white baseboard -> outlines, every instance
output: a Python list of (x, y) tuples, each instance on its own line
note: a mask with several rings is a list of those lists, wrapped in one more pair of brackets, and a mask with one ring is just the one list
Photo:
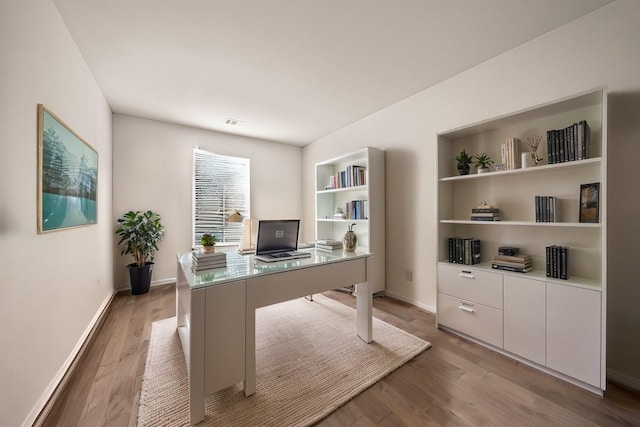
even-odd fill
[(632, 377), (623, 373), (614, 370), (609, 368), (607, 371), (607, 378), (611, 381), (624, 387), (632, 389), (636, 391), (640, 391), (640, 379)]
[(411, 304), (420, 308), (428, 312), (435, 314), (436, 312), (435, 308), (425, 304), (416, 301), (410, 300), (398, 294), (391, 291), (386, 290), (385, 289), (384, 294), (401, 301)]
[[(176, 282), (176, 278), (165, 278), (167, 279), (163, 279), (151, 282), (150, 287), (159, 286), (171, 283), (175, 283)], [(123, 285), (123, 286), (116, 288), (116, 292), (130, 291), (130, 285), (128, 284)]]
[(103, 315), (105, 311), (109, 306), (115, 294), (115, 291), (105, 299), (85, 330), (78, 341), (70, 354), (58, 372), (22, 424), (24, 426), (33, 426), (36, 420), (54, 394), (79, 354), (85, 343), (93, 331), (98, 322)]

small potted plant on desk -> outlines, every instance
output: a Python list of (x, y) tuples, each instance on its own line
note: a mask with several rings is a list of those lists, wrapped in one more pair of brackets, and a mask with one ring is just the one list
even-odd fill
[(158, 249), (157, 245), (164, 235), (164, 228), (159, 214), (149, 210), (145, 212), (139, 211), (130, 211), (122, 215), (117, 221), (119, 225), (115, 232), (120, 238), (119, 245), (124, 245), (120, 255), (129, 254), (133, 256), (135, 262), (128, 265), (131, 287), (131, 291), (133, 295), (143, 294), (149, 291), (151, 279), (152, 269), (154, 264), (153, 260), (155, 253)]
[(471, 156), (463, 149), (460, 154), (455, 157), (457, 164), (457, 168), (460, 175), (468, 175), (470, 170), (470, 164), (473, 161)]
[(475, 156), (475, 165), (477, 169), (478, 174), (482, 173), (489, 172), (489, 166), (494, 163), (493, 162), (491, 158), (487, 155), (484, 153), (478, 154), (480, 155)]
[(215, 245), (217, 241), (216, 237), (213, 235), (209, 233), (203, 233), (200, 239), (200, 243), (202, 244), (204, 252), (206, 253), (210, 253), (215, 252)]

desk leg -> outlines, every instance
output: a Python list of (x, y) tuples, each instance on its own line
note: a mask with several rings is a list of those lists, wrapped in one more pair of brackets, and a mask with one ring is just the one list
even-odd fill
[(204, 420), (205, 416), (205, 410), (204, 406), (205, 396), (205, 388), (204, 383), (205, 367), (204, 352), (205, 326), (206, 322), (205, 315), (205, 289), (191, 291), (191, 306), (190, 341), (189, 358), (190, 356), (189, 385), (190, 421), (192, 425)]
[(356, 299), (357, 316), (356, 323), (356, 331), (359, 337), (367, 343), (371, 343), (373, 341), (372, 336), (372, 305), (373, 297), (368, 282), (357, 284)]
[(245, 359), (244, 392), (246, 397), (253, 395), (256, 390), (256, 349), (255, 326), (255, 319), (256, 309), (252, 307), (246, 307), (245, 340)]

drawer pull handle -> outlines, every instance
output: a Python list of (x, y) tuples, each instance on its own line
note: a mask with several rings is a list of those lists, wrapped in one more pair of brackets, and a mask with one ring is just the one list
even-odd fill
[(471, 271), (466, 270), (462, 270), (459, 274), (460, 278), (461, 277), (472, 279), (474, 278), (474, 276)]
[(463, 303), (458, 307), (458, 308), (465, 311), (472, 313), (474, 313), (474, 309), (473, 308), (468, 306)]

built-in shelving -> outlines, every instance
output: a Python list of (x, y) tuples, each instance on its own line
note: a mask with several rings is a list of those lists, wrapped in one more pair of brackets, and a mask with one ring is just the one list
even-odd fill
[[(535, 366), (596, 392), (606, 389), (606, 213), (607, 95), (602, 88), (479, 123), (440, 133), (438, 137), (438, 312), (438, 324), (529, 362)], [(472, 155), (486, 153), (499, 164), (501, 157), (500, 145), (510, 138), (519, 138), (522, 152), (528, 151), (527, 138), (536, 135), (543, 136), (538, 152), (543, 158), (542, 163), (533, 167), (459, 175), (454, 157), (463, 150)], [(585, 119), (591, 128), (591, 158), (547, 165), (547, 130), (564, 128)], [(533, 271), (525, 274), (492, 269), (491, 262), (501, 246), (516, 246), (533, 260)], [(472, 237), (481, 241), (481, 264), (471, 265), (449, 263), (448, 237)], [(542, 360), (538, 351), (518, 353), (522, 347), (517, 341), (520, 314), (525, 313), (541, 322), (537, 330), (547, 341), (536, 343), (546, 349)], [(600, 214), (598, 223), (587, 223), (579, 221), (580, 184), (600, 183)], [(546, 247), (552, 245), (569, 246), (568, 280), (546, 277)], [(558, 211), (557, 222), (535, 222), (535, 195), (555, 197)], [(471, 221), (471, 209), (484, 202), (500, 209), (502, 213), (501, 221)], [(490, 290), (504, 292), (504, 300), (496, 299), (486, 308), (475, 295), (483, 286)], [(568, 324), (572, 310), (585, 321), (582, 329), (574, 329)], [(475, 288), (462, 281), (457, 288), (448, 282), (458, 280), (457, 270), (467, 272), (461, 275), (461, 279), (481, 280)], [(527, 301), (529, 297), (540, 304), (519, 308), (520, 312), (509, 306), (517, 301)], [(576, 299), (566, 303), (567, 313), (556, 312), (563, 305), (556, 298), (570, 298), (573, 292)], [(561, 346), (562, 334), (572, 330), (575, 335), (565, 337), (572, 345)], [(476, 304), (475, 321), (469, 321), (469, 304)], [(584, 351), (596, 352), (596, 357), (582, 355)], [(529, 333), (522, 323), (520, 333)], [(485, 321), (489, 331), (481, 330)], [(460, 309), (456, 308), (455, 301), (459, 301)]]

